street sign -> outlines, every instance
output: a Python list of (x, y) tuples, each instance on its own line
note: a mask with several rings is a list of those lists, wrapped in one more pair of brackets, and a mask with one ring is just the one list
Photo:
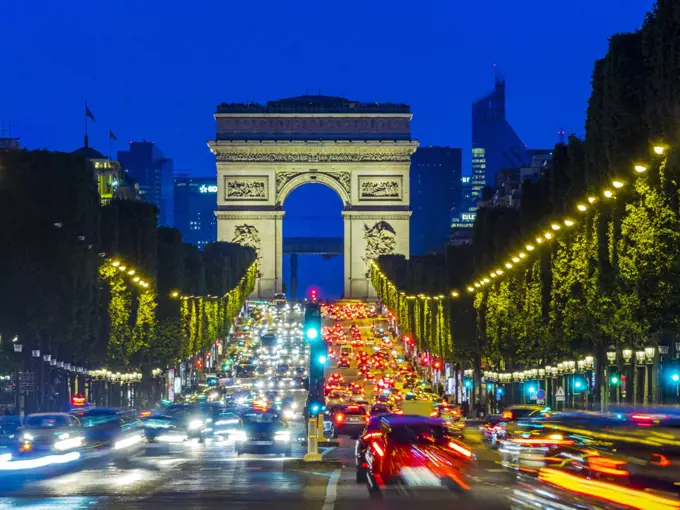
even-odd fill
[(546, 396), (546, 393), (544, 389), (539, 389), (537, 393), (536, 392), (536, 397), (538, 401), (544, 401)]
[(18, 376), (19, 384), (19, 392), (23, 393), (35, 391), (34, 372), (19, 372), (19, 378)]
[(559, 386), (557, 390), (555, 395), (557, 403), (558, 402), (564, 402), (565, 400), (565, 393), (563, 387)]

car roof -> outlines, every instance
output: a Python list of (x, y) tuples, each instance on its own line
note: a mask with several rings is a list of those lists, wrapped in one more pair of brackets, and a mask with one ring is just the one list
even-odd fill
[(56, 412), (54, 413), (35, 413), (28, 415), (29, 419), (31, 417), (69, 417), (73, 416), (67, 413), (62, 413)]
[(427, 424), (437, 426), (443, 426), (444, 424), (443, 420), (436, 418), (426, 417), (418, 415), (392, 415), (388, 416), (383, 416), (382, 420), (392, 427), (403, 425), (408, 425)]

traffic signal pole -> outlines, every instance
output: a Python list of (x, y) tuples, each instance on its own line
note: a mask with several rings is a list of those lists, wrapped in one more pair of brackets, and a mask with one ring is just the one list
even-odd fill
[(325, 367), (328, 361), (328, 352), (327, 345), (321, 335), (321, 315), (320, 306), (314, 302), (306, 305), (304, 325), (303, 328), (305, 340), (310, 347), (309, 366), (309, 393), (307, 401), (307, 415), (309, 418), (316, 417), (319, 413), (323, 411), (324, 403), (324, 397)]
[(328, 361), (328, 352), (327, 345), (321, 334), (321, 310), (319, 304), (311, 303), (306, 305), (303, 329), (305, 340), (310, 347), (309, 366), (309, 391), (305, 411), (307, 419), (308, 453), (304, 456), (304, 461), (318, 461), (322, 458), (318, 452), (318, 439), (323, 433), (324, 390), (325, 378), (325, 367)]

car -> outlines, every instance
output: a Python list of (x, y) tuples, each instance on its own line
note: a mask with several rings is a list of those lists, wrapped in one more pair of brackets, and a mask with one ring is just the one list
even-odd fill
[(89, 444), (99, 444), (120, 449), (125, 445), (132, 446), (142, 441), (142, 424), (138, 416), (132, 411), (127, 411), (115, 408), (93, 408), (84, 411), (78, 418), (83, 427), (85, 436)]
[(374, 415), (371, 415), (364, 431), (357, 439), (355, 446), (356, 483), (366, 483), (366, 471), (367, 465), (365, 457), (366, 450), (369, 446), (372, 438), (379, 436), (381, 418), (387, 414), (378, 414)]
[(386, 415), (387, 414), (392, 414), (392, 409), (390, 405), (384, 404), (375, 404), (370, 408), (369, 413), (370, 417)]
[(389, 415), (381, 417), (379, 429), (364, 440), (369, 443), (365, 451), (365, 476), (369, 491), (374, 496), (387, 486), (400, 483), (413, 487), (445, 487), (465, 498), (469, 493), (469, 479), (475, 458), (470, 448), (450, 435), (443, 421), (439, 419), (408, 415), (404, 416)]
[(350, 368), (350, 362), (348, 358), (346, 357), (341, 357), (337, 362), (337, 367), (340, 368)]
[(28, 416), (25, 420), (19, 439), (19, 455), (27, 456), (50, 453), (62, 453), (79, 449), (85, 444), (85, 437), (80, 421), (75, 417), (66, 413), (36, 413)]
[(232, 435), (235, 445), (235, 452), (238, 457), (241, 453), (274, 454), (290, 457), (292, 453), (291, 431), (287, 424), (280, 418), (279, 414), (255, 409), (241, 413), (241, 422)]
[(346, 435), (352, 438), (358, 438), (366, 426), (368, 420), (368, 416), (364, 407), (359, 405), (348, 405), (334, 414), (331, 426), (331, 432), (333, 439), (341, 435)]
[(507, 434), (508, 424), (523, 419), (530, 419), (543, 416), (547, 413), (546, 408), (535, 405), (515, 405), (504, 409), (501, 415), (490, 415), (487, 419), (486, 423), (482, 426), (482, 436), (483, 441), (489, 443), (490, 448), (497, 448), (503, 440), (507, 439)]
[(466, 426), (464, 421), (462, 418), (462, 411), (458, 408), (445, 402), (433, 405), (433, 410), (431, 416), (442, 419), (448, 428), (451, 434), (462, 439), (464, 436)]
[(326, 399), (326, 405), (343, 404), (347, 402), (350, 398), (349, 394), (343, 390), (334, 389), (327, 394)]

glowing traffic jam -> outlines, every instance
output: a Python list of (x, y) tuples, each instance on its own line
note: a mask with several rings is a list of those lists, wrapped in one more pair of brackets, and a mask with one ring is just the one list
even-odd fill
[(484, 488), (479, 477), (486, 471), (501, 471), (506, 492), (497, 492), (511, 509), (680, 509), (680, 412), (674, 409), (616, 410), (608, 413), (555, 411), (539, 405), (514, 405), (481, 420), (472, 421), (465, 406), (453, 403), (435, 391), (426, 371), (403, 347), (411, 339), (401, 338), (375, 305), (355, 302), (323, 306), (318, 340), (327, 348), (328, 359), (323, 360), (321, 396), (312, 409), (309, 388), (312, 363), (309, 339), (304, 326), (305, 305), (292, 304), (281, 298), (271, 302), (249, 302), (249, 313), (235, 324), (214, 373), (207, 372), (185, 393), (152, 409), (98, 409), (76, 394), (66, 412), (0, 417), (0, 477), (21, 477), (34, 472), (46, 474), (82, 469), (95, 459), (128, 459), (145, 452), (165, 452), (181, 458), (185, 448), (215, 448), (234, 460), (302, 457), (307, 419), (319, 413), (327, 459), (340, 458), (369, 498), (422, 490), (439, 491), (456, 500), (472, 502)]

